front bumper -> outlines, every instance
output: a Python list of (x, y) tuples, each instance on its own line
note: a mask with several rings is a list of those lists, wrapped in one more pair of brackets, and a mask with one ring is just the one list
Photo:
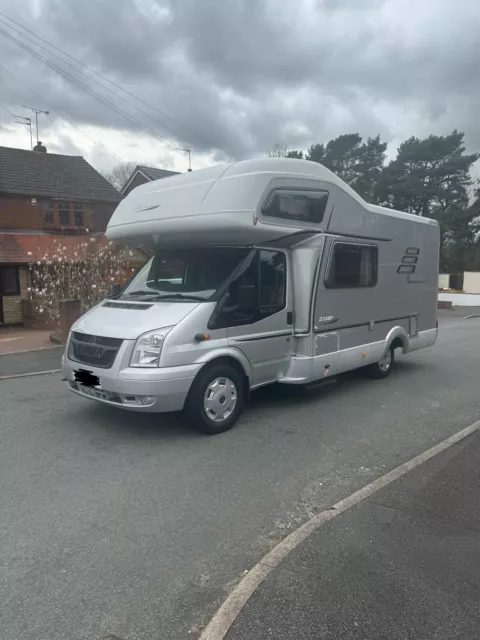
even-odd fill
[[(108, 369), (94, 367), (68, 359), (67, 352), (62, 359), (62, 367), (63, 377), (70, 391), (82, 397), (113, 406), (133, 411), (150, 412), (169, 412), (182, 410), (189, 391), (195, 377), (202, 365), (196, 364), (175, 367), (157, 368), (133, 368), (129, 366), (130, 357), (133, 344), (129, 341), (125, 341), (119, 351), (112, 367)], [(75, 372), (80, 370), (86, 371), (99, 378), (99, 385), (92, 387), (83, 385), (75, 380)]]

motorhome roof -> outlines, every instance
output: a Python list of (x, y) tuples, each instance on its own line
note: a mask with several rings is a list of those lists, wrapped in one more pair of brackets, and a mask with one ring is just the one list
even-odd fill
[(258, 211), (268, 187), (275, 178), (313, 183), (328, 190), (329, 185), (334, 185), (356, 201), (365, 211), (426, 224), (438, 224), (429, 219), (369, 204), (341, 179), (323, 165), (311, 161), (283, 158), (259, 158), (211, 167), (150, 182), (136, 188), (121, 202), (108, 225), (107, 234), (110, 239), (117, 240), (135, 236), (152, 236), (172, 240), (188, 233), (203, 243), (204, 235), (216, 242), (226, 242), (226, 236), (234, 234), (238, 243), (273, 239), (305, 228), (305, 223), (264, 220), (254, 228), (252, 224), (252, 214)]

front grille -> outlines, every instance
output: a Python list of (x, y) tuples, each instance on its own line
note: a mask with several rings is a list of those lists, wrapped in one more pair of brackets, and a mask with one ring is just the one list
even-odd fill
[(68, 354), (69, 359), (74, 361), (92, 366), (106, 369), (112, 367), (123, 340), (114, 338), (110, 338), (85, 334), (77, 332), (73, 332), (70, 340)]

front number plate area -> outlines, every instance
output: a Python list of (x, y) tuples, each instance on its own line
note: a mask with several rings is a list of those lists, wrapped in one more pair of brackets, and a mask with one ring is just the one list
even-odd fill
[(81, 385), (82, 384), (77, 384), (77, 388), (80, 393), (88, 397), (101, 400), (107, 400), (107, 395), (105, 391), (100, 390), (93, 387), (89, 387)]

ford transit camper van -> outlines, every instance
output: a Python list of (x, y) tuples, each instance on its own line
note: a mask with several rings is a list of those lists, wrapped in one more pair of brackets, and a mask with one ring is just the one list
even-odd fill
[(436, 221), (368, 204), (335, 175), (320, 164), (301, 160), (264, 158), (223, 165), (167, 178), (136, 187), (119, 205), (108, 224), (107, 237), (114, 242), (149, 246), (155, 255), (117, 295), (98, 304), (75, 323), (70, 333), (63, 361), (64, 378), (70, 390), (81, 397), (124, 409), (145, 412), (185, 411), (192, 423), (206, 433), (219, 433), (234, 426), (252, 390), (267, 384), (308, 385), (363, 366), (373, 378), (386, 378), (392, 369), (396, 352), (406, 354), (434, 344), (437, 336), (437, 281), (439, 250), (439, 227)]

